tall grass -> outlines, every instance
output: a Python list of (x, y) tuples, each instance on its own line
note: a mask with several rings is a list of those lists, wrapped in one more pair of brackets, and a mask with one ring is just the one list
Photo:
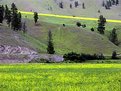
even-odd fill
[(1, 64), (0, 67), (0, 91), (121, 91), (121, 65), (119, 64), (8, 64)]

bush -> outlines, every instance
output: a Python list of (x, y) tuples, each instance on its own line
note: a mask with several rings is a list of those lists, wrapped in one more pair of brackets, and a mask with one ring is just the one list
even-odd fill
[(91, 31), (94, 32), (94, 28), (91, 28)]
[(79, 27), (82, 25), (80, 24), (82, 23), (78, 22), (75, 24)]
[(120, 59), (116, 56), (118, 55), (116, 51), (113, 51), (112, 55), (112, 59)]
[(87, 60), (104, 60), (105, 58), (103, 54), (98, 55), (100, 54), (97, 55), (97, 54), (92, 55), (88, 54), (81, 53), (83, 54), (79, 54), (72, 52), (70, 53), (66, 54), (62, 57), (65, 59), (66, 62), (68, 60), (76, 62), (83, 62)]

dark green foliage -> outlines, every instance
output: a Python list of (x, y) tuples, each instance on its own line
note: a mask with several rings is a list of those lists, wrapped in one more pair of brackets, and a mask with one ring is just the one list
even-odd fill
[(79, 22), (78, 22), (75, 24), (79, 27), (81, 27), (81, 23)]
[(38, 13), (36, 12), (34, 12), (34, 20), (35, 24), (36, 24), (39, 18), (38, 17)]
[(22, 26), (21, 21), (21, 17), (22, 19), (21, 14), (19, 11), (18, 15), (17, 19), (18, 17), (18, 23), (17, 21), (18, 25), (19, 26), (17, 26), (20, 31)]
[(47, 53), (50, 54), (54, 54), (55, 52), (53, 43), (52, 38), (52, 32), (50, 30), (48, 33), (48, 42)]
[(104, 60), (105, 58), (103, 54), (96, 54), (92, 55), (88, 54), (81, 53), (83, 54), (79, 54), (72, 52), (70, 52), (72, 53), (64, 54), (63, 58), (64, 56), (65, 61), (70, 60), (70, 61), (79, 62), (83, 62), (87, 60)]
[(63, 3), (64, 2), (60, 2), (59, 5), (59, 7), (63, 9), (64, 8)]
[(102, 6), (105, 7), (105, 2), (103, 0)]
[(82, 7), (84, 10), (85, 8), (85, 4), (83, 2)]
[(72, 4), (70, 4), (70, 9), (72, 9)]
[(81, 62), (80, 58), (80, 54), (79, 54), (72, 52), (67, 54), (64, 54), (63, 58), (66, 60), (69, 60), (77, 62)]
[(3, 23), (4, 17), (4, 9), (3, 5), (1, 6), (0, 4), (0, 23)]
[(119, 0), (116, 0), (116, 5), (120, 4), (119, 3)]
[(7, 19), (9, 11), (10, 11), (7, 5), (5, 5), (5, 14), (4, 18)]
[(17, 30), (21, 30), (21, 13), (19, 11), (19, 14), (16, 6), (14, 3), (12, 3), (11, 8), (11, 16), (12, 14), (11, 21), (11, 27), (14, 31)]
[(14, 30), (21, 30), (21, 13), (19, 12), (20, 13), (14, 12), (14, 13), (12, 17), (11, 28)]
[(8, 10), (5, 17), (6, 17), (7, 23), (10, 28), (11, 19), (13, 17), (11, 16), (11, 12), (12, 11)]
[(79, 5), (78, 1), (75, 1), (75, 7), (78, 7)]
[(84, 24), (83, 23), (82, 28), (85, 28), (86, 26), (86, 24)]
[(116, 51), (113, 51), (112, 55), (112, 59), (118, 59), (117, 55), (118, 55)]
[(116, 30), (114, 27), (112, 31), (110, 34), (109, 40), (116, 45), (118, 45), (119, 44), (117, 35)]
[(94, 28), (91, 28), (91, 31), (94, 32)]
[(11, 4), (11, 8), (12, 14), (13, 14), (17, 12), (17, 8), (15, 4), (13, 3)]
[(105, 26), (106, 20), (107, 19), (102, 16), (104, 15), (100, 15), (98, 22), (98, 26), (97, 30), (98, 30), (100, 34), (104, 34)]

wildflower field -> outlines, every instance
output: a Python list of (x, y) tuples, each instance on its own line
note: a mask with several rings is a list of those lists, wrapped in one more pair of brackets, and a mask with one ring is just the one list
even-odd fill
[(62, 63), (63, 64), (58, 63), (60, 64), (0, 64), (0, 91), (121, 91), (121, 65), (119, 64), (77, 64), (76, 63), (70, 64), (66, 63), (68, 64)]

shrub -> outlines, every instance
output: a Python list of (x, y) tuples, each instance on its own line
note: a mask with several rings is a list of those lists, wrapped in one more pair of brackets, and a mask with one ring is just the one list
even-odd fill
[(95, 54), (93, 55), (87, 54), (81, 53), (83, 54), (79, 54), (72, 52), (67, 54), (66, 54), (63, 56), (66, 62), (68, 60), (76, 62), (83, 62), (87, 60), (104, 60), (105, 58), (103, 54), (97, 54), (99, 55)]
[(79, 27), (82, 25), (80, 24), (82, 23), (78, 22), (75, 24)]

